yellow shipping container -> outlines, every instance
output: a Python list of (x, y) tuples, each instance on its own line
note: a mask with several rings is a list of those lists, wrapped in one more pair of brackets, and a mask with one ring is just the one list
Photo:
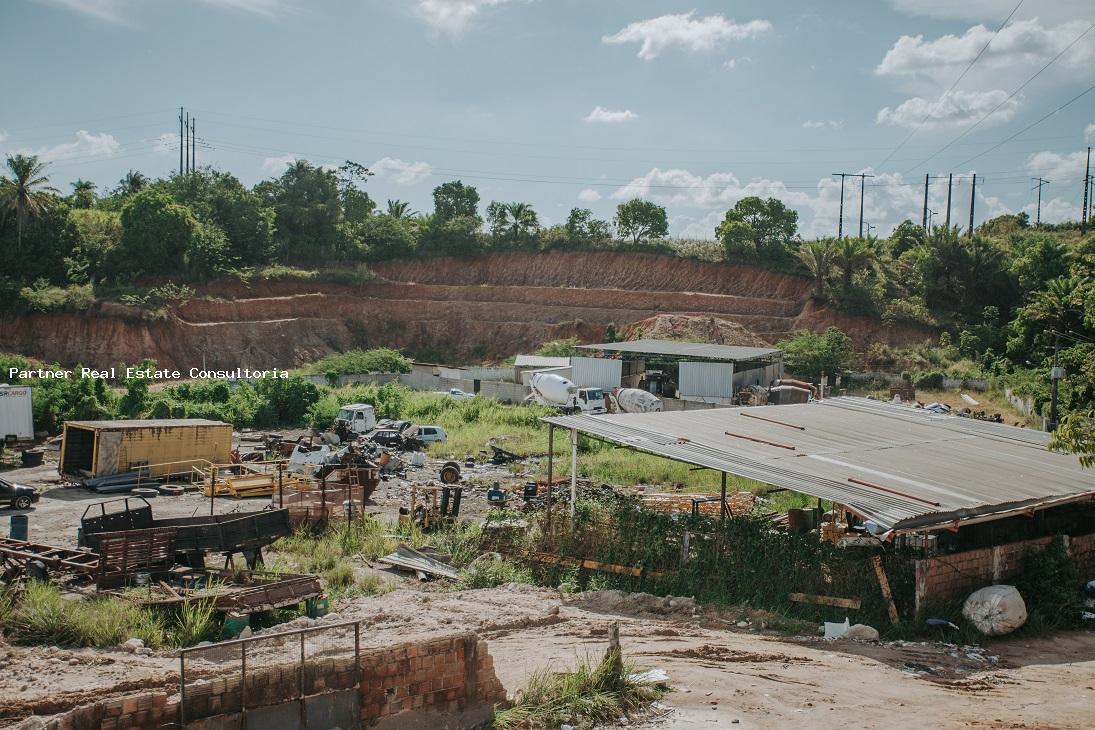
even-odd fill
[(202, 419), (149, 419), (145, 420), (73, 421), (65, 422), (58, 470), (60, 474), (78, 477), (95, 477), (116, 474), (147, 466), (145, 473), (154, 477), (190, 471), (191, 466), (208, 462), (223, 464), (228, 462), (232, 444), (232, 425), (226, 423)]

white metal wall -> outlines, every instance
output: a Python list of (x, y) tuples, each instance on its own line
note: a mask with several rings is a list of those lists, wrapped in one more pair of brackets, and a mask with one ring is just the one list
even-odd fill
[(680, 362), (678, 390), (682, 399), (697, 398), (729, 398), (733, 396), (734, 374), (734, 367), (732, 363), (687, 362)]
[(578, 387), (593, 387), (605, 389), (613, 389), (621, 386), (622, 378), (622, 361), (614, 359), (577, 357), (573, 357), (571, 361), (572, 374), (571, 379)]

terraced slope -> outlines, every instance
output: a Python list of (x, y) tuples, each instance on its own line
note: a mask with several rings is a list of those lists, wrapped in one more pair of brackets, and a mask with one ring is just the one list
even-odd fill
[(104, 364), (154, 357), (163, 366), (256, 367), (293, 366), (334, 350), (358, 346), (391, 346), (411, 351), (435, 353), (449, 361), (477, 361), (504, 357), (551, 339), (576, 336), (585, 341), (601, 340), (608, 325), (623, 326), (669, 314), (714, 318), (739, 325), (756, 341), (773, 342), (798, 329), (839, 325), (864, 345), (876, 339), (894, 344), (925, 339), (930, 333), (920, 328), (887, 326), (865, 318), (841, 316), (812, 305), (808, 279), (750, 267), (689, 261), (657, 255), (596, 253), (494, 254), (473, 260), (445, 259), (388, 262), (377, 267), (378, 279), (358, 287), (311, 282), (224, 283), (206, 288), (202, 297), (178, 307), (167, 321), (147, 321), (131, 310), (107, 303), (87, 315), (42, 315), (19, 318), (0, 328), (0, 348), (62, 361)]

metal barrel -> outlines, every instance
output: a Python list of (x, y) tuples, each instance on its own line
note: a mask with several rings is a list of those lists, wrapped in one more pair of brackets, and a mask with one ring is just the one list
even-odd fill
[(29, 531), (29, 515), (11, 515), (10, 519), (9, 538), (21, 541), (28, 541)]

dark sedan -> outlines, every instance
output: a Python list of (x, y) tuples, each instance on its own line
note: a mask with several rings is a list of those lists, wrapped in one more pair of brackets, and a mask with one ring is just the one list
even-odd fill
[(35, 488), (28, 486), (11, 482), (4, 479), (0, 478), (0, 505), (6, 504), (15, 509), (22, 510), (29, 509), (32, 504), (39, 501), (40, 495)]

